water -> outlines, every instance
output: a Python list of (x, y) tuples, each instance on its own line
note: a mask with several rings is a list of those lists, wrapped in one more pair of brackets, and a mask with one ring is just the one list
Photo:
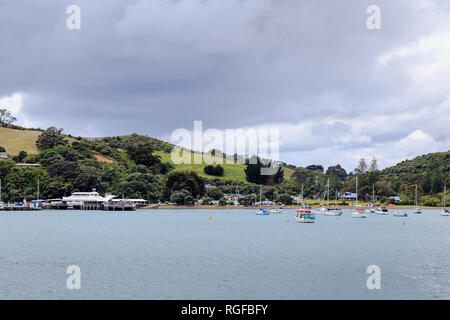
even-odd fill
[[(406, 218), (372, 215), (365, 219), (354, 219), (347, 210), (342, 217), (318, 216), (316, 224), (301, 224), (294, 222), (295, 210), (286, 210), (281, 215), (256, 216), (254, 210), (197, 210), (145, 210), (129, 213), (58, 211), (0, 213), (0, 299), (450, 299), (450, 218), (440, 216), (437, 210), (425, 210), (422, 215), (411, 214)], [(77, 264), (81, 269), (81, 290), (67, 290), (66, 285), (66, 267)], [(365, 284), (369, 275), (365, 272), (369, 265), (378, 265), (381, 269), (381, 290), (369, 290)]]

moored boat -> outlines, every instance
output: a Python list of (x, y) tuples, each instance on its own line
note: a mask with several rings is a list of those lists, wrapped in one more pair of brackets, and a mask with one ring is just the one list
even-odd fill
[(296, 218), (296, 222), (301, 223), (314, 223), (315, 221), (315, 214), (310, 211), (312, 210), (298, 209), (297, 211)]
[(418, 207), (418, 188), (416, 183), (415, 188), (415, 207), (414, 214), (422, 214), (422, 210)]
[(443, 205), (441, 213), (441, 216), (450, 216), (450, 210), (448, 209), (446, 209), (446, 185), (444, 185), (443, 201)]
[(359, 210), (357, 211), (352, 213), (352, 217), (355, 218), (367, 218), (367, 216), (364, 212), (363, 210)]
[(406, 217), (409, 215), (405, 212), (395, 212), (394, 211), (393, 216), (398, 217)]
[(284, 208), (279, 207), (281, 208), (274, 208), (269, 210), (269, 213), (272, 214), (281, 214), (283, 209)]
[(379, 215), (388, 215), (388, 210), (387, 208), (383, 206), (384, 207), (381, 207), (377, 208), (376, 213)]

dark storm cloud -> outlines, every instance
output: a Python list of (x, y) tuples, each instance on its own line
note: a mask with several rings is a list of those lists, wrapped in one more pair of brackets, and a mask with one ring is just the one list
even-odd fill
[[(56, 125), (75, 135), (103, 136), (137, 132), (164, 137), (177, 128), (192, 128), (192, 120), (203, 120), (205, 126), (223, 129), (274, 123), (293, 125), (291, 132), (297, 132), (297, 140), (302, 139), (303, 132), (294, 128), (310, 123), (312, 142), (307, 149), (326, 147), (329, 136), (338, 135), (334, 147), (348, 149), (375, 148), (377, 144), (395, 142), (417, 129), (428, 131), (418, 126), (363, 129), (355, 122), (368, 121), (384, 113), (402, 113), (406, 108), (412, 112), (444, 103), (445, 97), (439, 92), (432, 92), (419, 99), (405, 99), (409, 90), (414, 91), (414, 80), (401, 64), (383, 68), (378, 61), (379, 57), (400, 46), (411, 43), (440, 30), (448, 20), (449, 5), (443, 1), (419, 1), (413, 5), (408, 0), (392, 1), (296, 1), (243, 0), (221, 1), (171, 1), (167, 0), (135, 1), (11, 1), (7, 0), (0, 3), (0, 97), (19, 92), (27, 95), (21, 112), (31, 123), (43, 126)], [(366, 28), (366, 9), (371, 3), (382, 7), (382, 31), (371, 31)], [(82, 30), (70, 31), (66, 28), (66, 7), (71, 4), (79, 4), (82, 14)], [(304, 150), (302, 143), (281, 143), (284, 151)], [(448, 134), (439, 132), (432, 135), (438, 140), (447, 140)], [(354, 141), (349, 141), (348, 134), (361, 135)]]

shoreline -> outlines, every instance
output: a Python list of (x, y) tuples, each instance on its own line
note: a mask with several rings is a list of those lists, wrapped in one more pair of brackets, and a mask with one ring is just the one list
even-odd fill
[[(239, 209), (248, 210), (255, 209), (256, 211), (260, 207), (248, 206), (180, 206), (158, 205), (150, 206), (152, 205), (144, 207), (136, 208), (136, 210), (168, 210), (173, 209), (196, 210), (231, 210), (235, 210)], [(411, 206), (397, 206), (393, 207), (386, 207), (391, 210), (402, 209), (414, 209), (417, 207)], [(418, 206), (419, 209), (430, 210), (441, 210), (441, 207), (434, 207)], [(341, 207), (331, 207), (345, 210), (343, 209), (348, 209), (357, 208), (351, 206)], [(297, 206), (282, 206), (283, 209), (297, 209)], [(271, 206), (263, 206), (264, 209), (276, 209), (280, 207), (280, 206), (275, 207)], [(364, 206), (358, 206), (359, 209), (364, 209), (369, 208)], [(313, 209), (320, 208), (320, 206), (309, 206)]]

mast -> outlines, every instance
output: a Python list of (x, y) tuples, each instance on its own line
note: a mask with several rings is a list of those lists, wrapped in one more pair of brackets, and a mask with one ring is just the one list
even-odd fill
[(358, 201), (358, 177), (356, 174), (356, 207), (357, 209)]
[(36, 199), (38, 202), (39, 198), (39, 190), (40, 192), (39, 187), (40, 182), (38, 178), (37, 185), (37, 199)]
[(1, 177), (0, 180), (0, 202), (2, 202), (2, 186), (1, 181), (2, 183)]
[(375, 192), (374, 183), (373, 185), (373, 189), (372, 202), (373, 206), (375, 202)]
[(418, 187), (416, 183), (415, 188), (415, 206), (417, 210), (417, 204), (418, 204), (417, 202), (418, 198), (417, 200), (418, 194)]
[(302, 209), (304, 206), (304, 186), (302, 183), (301, 195)]
[(260, 208), (262, 208), (262, 202), (261, 198), (262, 190), (262, 185), (260, 185)]
[(445, 210), (446, 206), (446, 184), (444, 184), (444, 191), (443, 198), (444, 196), (443, 203), (443, 207)]
[(327, 184), (327, 209), (329, 206), (329, 201), (330, 185), (330, 179), (328, 179)]

